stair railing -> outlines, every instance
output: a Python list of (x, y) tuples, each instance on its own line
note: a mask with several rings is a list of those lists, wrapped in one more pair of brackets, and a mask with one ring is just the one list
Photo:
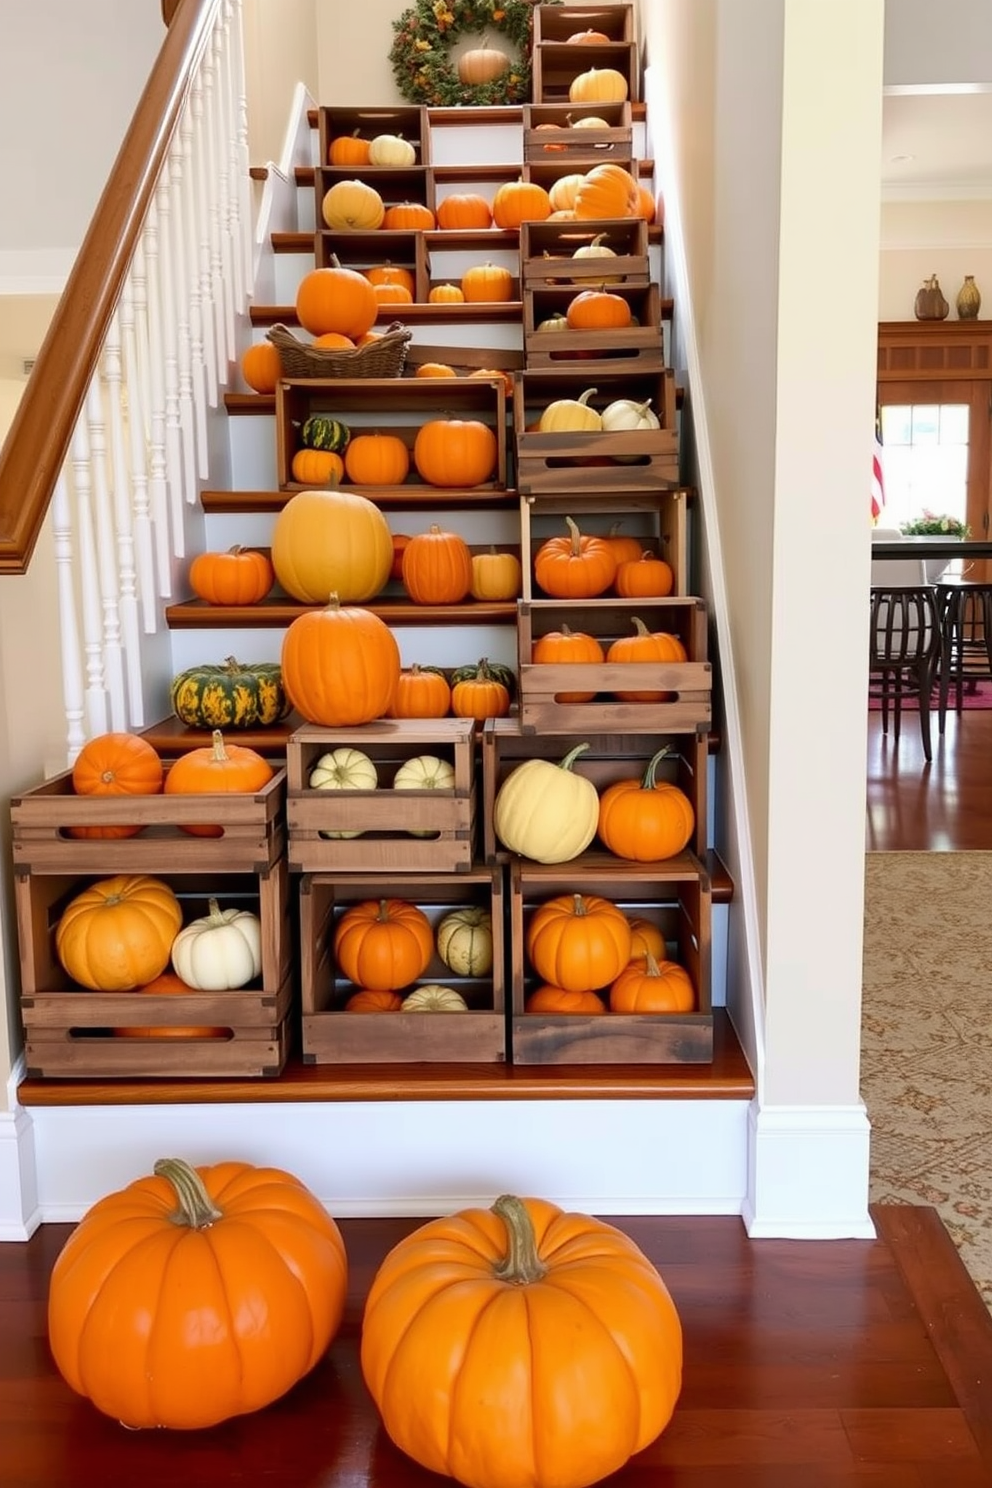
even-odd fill
[(25, 573), (50, 506), (56, 567), (69, 759), (95, 732), (143, 727), (142, 638), (158, 631), (185, 543), (186, 513), (198, 500), (198, 483), (208, 477), (208, 409), (216, 406), (236, 351), (236, 319), (246, 306), (252, 270), (252, 234), (241, 0), (181, 0), (71, 272), (0, 454), (0, 573)]

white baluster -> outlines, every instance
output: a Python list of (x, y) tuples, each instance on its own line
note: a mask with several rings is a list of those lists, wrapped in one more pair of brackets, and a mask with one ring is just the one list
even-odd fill
[(186, 251), (185, 199), (183, 183), (184, 167), (181, 133), (177, 132), (169, 155), (170, 173), (171, 262), (175, 311), (178, 384), (178, 402), (182, 456), (182, 479), (183, 493), (187, 504), (193, 504), (197, 497), (197, 466), (195, 444), (192, 378), (192, 358), (189, 315), (190, 291)]
[(212, 43), (207, 43), (200, 68), (203, 76), (203, 131), (206, 148), (206, 174), (209, 194), (211, 299), (214, 311), (215, 348), (217, 357), (218, 382), (226, 385), (229, 365), (233, 358), (234, 352), (228, 348), (221, 240), (221, 220), (216, 122), (216, 79)]
[(234, 53), (234, 15), (230, 0), (225, 0), (218, 17), (218, 29), (221, 61), (222, 97), (226, 128), (228, 171), (227, 228), (233, 271), (233, 301), (235, 313), (240, 315), (246, 304), (245, 265), (242, 240), (240, 177), (242, 166), (239, 149), (238, 84), (235, 74), (237, 59)]
[(126, 284), (124, 294), (110, 325), (104, 347), (103, 364), (109, 419), (113, 500), (119, 597), (118, 601), (126, 696), (126, 728), (142, 727), (144, 722), (141, 677), (141, 648), (138, 613), (131, 486), (126, 451), (125, 420), (131, 418), (127, 392), (123, 384), (122, 331), (124, 316), (124, 300), (128, 297)]
[(243, 256), (246, 303), (253, 290), (253, 242), (254, 230), (250, 170), (248, 112), (243, 27), (243, 0), (230, 0), (232, 14), (230, 32), (231, 75), (235, 101), (237, 150), (235, 179), (240, 200), (240, 215), (241, 251)]
[(84, 682), (74, 582), (71, 509), (64, 468), (57, 478), (51, 504), (53, 544), (59, 611), (63, 695), (67, 729), (67, 764), (71, 766), (86, 740)]
[(218, 400), (218, 361), (215, 312), (212, 289), (211, 247), (210, 230), (211, 219), (209, 202), (213, 187), (209, 177), (209, 142), (203, 100), (204, 86), (202, 74), (198, 69), (191, 91), (191, 109), (194, 122), (193, 139), (195, 154), (194, 175), (197, 203), (198, 256), (204, 359), (208, 400), (211, 407), (216, 407)]
[[(142, 317), (147, 315), (147, 305), (144, 301), (144, 253), (139, 240), (130, 274), (123, 287), (120, 309), (123, 373), (122, 401), (126, 402), (126, 418), (130, 468), (129, 472), (137, 585), (144, 630), (153, 634), (157, 627), (157, 600), (155, 584), (151, 515), (147, 464), (149, 449), (146, 433), (148, 392), (147, 382), (143, 382), (137, 343), (135, 296), (138, 263), (140, 259), (143, 305)], [(127, 633), (125, 616), (122, 607), (122, 619), (125, 623), (125, 642), (130, 674), (131, 640)], [(147, 348), (147, 322), (143, 326), (145, 344)], [(132, 710), (135, 693), (131, 690)]]
[(76, 507), (76, 529), (78, 533), (76, 576), (79, 585), (85, 665), (85, 726), (88, 738), (108, 731), (107, 697), (103, 669), (103, 644), (97, 549), (93, 526), (90, 448), (85, 412), (77, 421), (71, 443), (71, 465)]
[[(161, 297), (159, 285), (158, 213), (154, 198), (150, 205), (143, 237), (147, 292), (148, 330), (148, 380), (150, 419), (149, 452), (149, 491), (159, 597), (169, 598), (172, 591), (169, 529), (168, 491), (165, 434), (164, 346), (161, 325)], [(157, 628), (154, 622), (149, 624), (146, 611), (145, 628), (150, 634)]]
[(136, 414), (140, 411), (140, 426), (146, 443), (151, 439), (150, 377), (149, 354), (149, 312), (144, 234), (138, 239), (130, 271), (130, 283), (134, 307), (135, 357), (133, 364), (134, 375), (132, 379), (135, 384), (132, 406)]
[(197, 250), (197, 187), (195, 177), (197, 158), (194, 144), (192, 101), (188, 98), (182, 115), (181, 136), (184, 162), (182, 219), (185, 242), (185, 260), (188, 286), (192, 396), (198, 476), (205, 481), (209, 474), (209, 463), (206, 406), (206, 384), (204, 360), (203, 317)]
[(163, 164), (155, 197), (160, 229), (160, 251), (158, 256), (161, 350), (164, 360), (166, 473), (173, 554), (181, 558), (185, 551), (185, 533), (182, 444), (179, 402), (179, 384), (174, 284), (170, 248), (170, 167), (167, 159)]
[(235, 305), (233, 251), (229, 235), (230, 203), (231, 186), (229, 148), (229, 126), (223, 52), (223, 33), (216, 23), (211, 40), (213, 63), (212, 124), (216, 170), (214, 185), (218, 200), (220, 246), (226, 354), (229, 363), (234, 360), (236, 349)]
[(91, 454), (91, 488), (96, 537), (103, 638), (103, 671), (109, 706), (110, 726), (116, 730), (125, 730), (126, 722), (121, 634), (118, 600), (118, 583), (113, 505), (108, 472), (104, 398), (107, 390), (102, 386), (101, 369), (98, 365), (87, 391), (84, 414), (87, 422)]

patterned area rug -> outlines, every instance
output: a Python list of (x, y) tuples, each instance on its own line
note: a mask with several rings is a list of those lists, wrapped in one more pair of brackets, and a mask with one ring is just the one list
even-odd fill
[(939, 1213), (985, 1301), (992, 1311), (992, 902), (992, 852), (879, 852), (867, 853), (862, 1035), (862, 1093), (872, 1123), (870, 1189), (873, 1203), (931, 1204)]

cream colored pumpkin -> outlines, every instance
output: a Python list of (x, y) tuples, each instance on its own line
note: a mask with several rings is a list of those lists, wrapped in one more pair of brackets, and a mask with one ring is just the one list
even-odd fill
[[(393, 784), (395, 789), (453, 791), (455, 784), (455, 774), (453, 765), (447, 761), (432, 755), (418, 755), (404, 762), (396, 774)], [(411, 829), (410, 835), (417, 837), (429, 837), (434, 834), (429, 830)]]
[[(603, 258), (613, 258), (617, 256), (614, 250), (606, 245), (603, 234), (597, 234), (590, 243), (583, 245), (576, 249), (572, 256), (576, 259)], [(623, 282), (623, 275), (609, 276), (605, 275), (601, 278), (597, 277), (596, 284), (614, 284)], [(571, 281), (577, 284), (587, 282), (582, 276), (572, 276)]]
[(416, 150), (412, 143), (395, 134), (383, 134), (373, 138), (370, 145), (369, 156), (370, 164), (381, 167), (406, 167), (414, 165), (416, 160)]
[(660, 430), (660, 421), (650, 406), (650, 400), (639, 402), (627, 399), (621, 399), (610, 403), (602, 413), (602, 427), (604, 432), (619, 432)]
[(404, 998), (401, 1012), (461, 1012), (468, 1011), (468, 1006), (464, 998), (457, 990), (438, 984), (425, 984), (416, 988)]
[(611, 68), (591, 68), (576, 77), (569, 86), (569, 101), (573, 103), (596, 103), (625, 101), (628, 95), (628, 82), (621, 72)]
[(574, 206), (575, 200), (578, 189), (585, 179), (584, 173), (571, 173), (559, 178), (549, 189), (549, 199), (554, 211), (571, 210)]
[[(378, 774), (373, 761), (361, 751), (348, 747), (342, 747), (321, 755), (312, 769), (308, 778), (308, 784), (311, 789), (324, 790), (376, 790), (378, 783)], [(337, 840), (355, 838), (362, 835), (361, 831), (350, 830), (344, 831), (321, 830), (319, 835), (324, 838)]]
[(436, 944), (439, 956), (448, 968), (458, 976), (477, 977), (488, 975), (493, 965), (493, 934), (491, 913), (483, 907), (469, 905), (452, 911), (439, 922), (436, 931)]
[(261, 924), (258, 916), (250, 911), (234, 909), (220, 910), (217, 899), (208, 900), (208, 914), (191, 922), (178, 933), (171, 949), (172, 966), (178, 976), (191, 987), (204, 991), (221, 991), (243, 987), (257, 978), (262, 970)]
[(560, 399), (549, 404), (541, 414), (539, 422), (539, 433), (557, 432), (598, 431), (602, 429), (602, 419), (600, 413), (588, 406), (588, 399), (598, 391), (595, 387), (586, 390), (576, 399)]
[(584, 743), (574, 747), (559, 764), (539, 759), (528, 760), (516, 767), (505, 779), (496, 796), (493, 817), (495, 833), (505, 847), (537, 862), (551, 864), (573, 860), (586, 849), (596, 834), (599, 811), (599, 798), (594, 783), (572, 771), (574, 760), (590, 746)]
[(576, 129), (606, 129), (610, 128), (609, 122), (599, 116), (591, 115), (574, 120), (570, 120), (570, 127)]

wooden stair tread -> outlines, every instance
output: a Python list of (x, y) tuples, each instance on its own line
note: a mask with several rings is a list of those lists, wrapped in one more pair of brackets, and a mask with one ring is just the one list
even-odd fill
[[(438, 181), (450, 183), (481, 181), (499, 181), (511, 183), (521, 179), (522, 164), (504, 164), (488, 163), (477, 165), (437, 165), (409, 169), (430, 170)], [(298, 165), (293, 172), (296, 185), (303, 188), (316, 187), (316, 165)], [(633, 160), (633, 175), (639, 178), (650, 178), (654, 173), (654, 161), (650, 159)], [(370, 183), (374, 182), (375, 174), (374, 169), (365, 177)], [(548, 165), (553, 166), (554, 162), (549, 160)]]
[[(513, 510), (518, 507), (519, 497), (515, 489), (472, 491), (468, 497), (464, 492), (439, 488), (410, 487), (408, 492), (380, 489), (376, 495), (376, 504), (391, 510), (418, 510), (434, 507), (463, 507), (469, 504), (472, 509), (498, 509)], [(205, 514), (260, 512), (279, 512), (296, 493), (295, 488), (291, 490), (210, 490), (200, 492), (200, 501)], [(363, 490), (345, 485), (341, 489)]]
[[(478, 249), (484, 251), (491, 248), (515, 248), (519, 242), (519, 232), (514, 229), (481, 228), (469, 230), (450, 230), (438, 229), (422, 231), (426, 246), (436, 251)], [(278, 231), (269, 235), (275, 253), (313, 253), (315, 233), (303, 231)], [(648, 230), (648, 243), (662, 243), (664, 228), (652, 223)], [(375, 235), (383, 244), (387, 243), (390, 234), (379, 231)], [(397, 236), (410, 237), (410, 233), (398, 233)]]
[[(191, 599), (168, 605), (165, 610), (166, 624), (170, 629), (253, 628), (285, 627), (298, 617), (320, 608), (277, 596), (252, 605), (234, 606), (211, 605), (201, 600)], [(382, 618), (387, 624), (428, 626), (435, 625), (514, 624), (517, 616), (516, 601), (495, 602), (473, 601), (469, 604), (429, 606), (399, 600), (382, 603), (366, 602), (364, 608)]]
[[(273, 415), (275, 411), (275, 395), (240, 392), (225, 392), (224, 397), (225, 408), (229, 415)], [(684, 401), (684, 387), (677, 383), (675, 392), (676, 408), (682, 409)], [(577, 367), (589, 368), (589, 363), (577, 363)], [(551, 368), (543, 370), (555, 371), (560, 369)]]
[(613, 1099), (752, 1100), (756, 1085), (725, 1008), (714, 1009), (714, 1057), (703, 1064), (546, 1066), (426, 1064), (408, 1065), (306, 1065), (297, 1057), (291, 1058), (283, 1074), (275, 1079), (214, 1079), (70, 1080), (27, 1078), (18, 1085), (17, 1097), (24, 1106), (60, 1106), (320, 1102), (447, 1100)]
[[(460, 105), (427, 107), (428, 120), (431, 127), (461, 127), (487, 125), (515, 125), (523, 123), (523, 107), (519, 105)], [(635, 100), (630, 103), (632, 121), (643, 122), (646, 118), (646, 104), (642, 101)], [(308, 110), (307, 116), (310, 127), (314, 129), (318, 128), (318, 110), (314, 108)]]

